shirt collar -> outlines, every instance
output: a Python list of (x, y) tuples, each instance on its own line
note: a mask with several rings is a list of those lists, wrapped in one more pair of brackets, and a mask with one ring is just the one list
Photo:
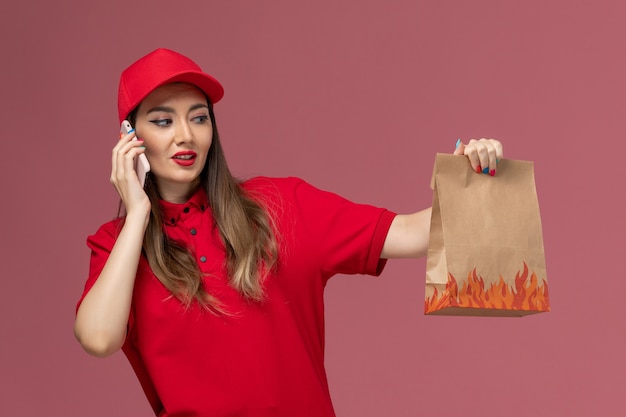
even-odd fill
[(206, 193), (202, 187), (199, 187), (197, 191), (184, 203), (173, 203), (162, 200), (159, 201), (162, 210), (163, 222), (168, 225), (175, 225), (183, 213), (186, 214), (192, 211), (204, 211), (208, 206), (208, 200), (206, 196)]

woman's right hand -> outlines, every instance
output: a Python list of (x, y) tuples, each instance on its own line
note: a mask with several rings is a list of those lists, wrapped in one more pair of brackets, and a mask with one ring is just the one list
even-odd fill
[(93, 286), (85, 296), (78, 310), (74, 327), (75, 335), (85, 350), (93, 355), (101, 357), (108, 356), (122, 348), (126, 336), (135, 279), (141, 253), (145, 230), (149, 221), (150, 201), (141, 185), (134, 169), (134, 163), (137, 157), (144, 152), (141, 141), (134, 141), (134, 132), (123, 136), (112, 150), (112, 161), (111, 182), (119, 194), (126, 209), (126, 219), (107, 260), (105, 265)]
[(112, 151), (112, 168), (110, 180), (113, 185), (120, 196), (125, 207), (127, 216), (135, 212), (142, 213), (147, 216), (150, 211), (150, 202), (148, 197), (141, 185), (134, 167), (137, 159), (139, 155), (145, 153), (145, 148), (141, 139), (135, 140), (135, 133), (134, 131), (126, 135), (122, 134), (118, 142)]

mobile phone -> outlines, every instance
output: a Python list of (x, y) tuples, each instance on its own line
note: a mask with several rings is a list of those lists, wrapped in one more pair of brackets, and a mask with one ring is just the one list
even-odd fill
[[(135, 166), (134, 167), (138, 177), (140, 183), (142, 187), (145, 185), (146, 174), (150, 171), (150, 166), (148, 160), (144, 154), (140, 154), (135, 162)], [(126, 120), (124, 120), (121, 125), (120, 132), (125, 135), (129, 134), (133, 129), (130, 123)], [(136, 137), (133, 139), (136, 140)]]

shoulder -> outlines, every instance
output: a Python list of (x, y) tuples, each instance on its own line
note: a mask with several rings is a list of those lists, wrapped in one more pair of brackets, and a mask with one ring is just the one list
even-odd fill
[(106, 234), (114, 236), (118, 235), (120, 230), (123, 225), (124, 217), (118, 217), (103, 224), (98, 228), (95, 234)]
[(338, 210), (350, 209), (362, 205), (356, 204), (337, 194), (317, 188), (301, 178), (295, 177), (276, 178), (264, 177), (256, 177), (243, 182), (243, 187), (250, 196), (265, 205), (271, 209), (275, 207), (290, 208), (295, 211), (318, 216), (321, 211), (335, 212)]
[(276, 189), (283, 190), (294, 188), (302, 184), (306, 184), (305, 180), (295, 177), (284, 177), (280, 178), (259, 176), (260, 177), (254, 177), (242, 182), (242, 187), (248, 191), (261, 190), (259, 191)]
[(310, 211), (314, 212), (316, 207), (321, 208), (318, 204), (322, 205), (327, 198), (326, 193), (312, 186), (301, 178), (293, 177), (274, 178), (270, 177), (254, 177), (242, 183), (242, 187), (249, 196), (263, 206), (272, 218), (295, 221), (298, 218), (307, 218), (311, 216)]
[(111, 249), (119, 234), (123, 224), (123, 218), (117, 218), (101, 225), (94, 234), (87, 237), (87, 245), (93, 249), (97, 247), (107, 248)]
[(293, 200), (295, 195), (305, 189), (315, 189), (305, 181), (296, 177), (285, 177), (281, 178), (265, 177), (254, 177), (243, 182), (242, 187), (251, 197), (265, 202), (272, 201), (278, 201)]

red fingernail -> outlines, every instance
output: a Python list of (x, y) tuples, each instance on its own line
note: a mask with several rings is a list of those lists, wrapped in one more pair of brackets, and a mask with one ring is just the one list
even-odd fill
[(494, 170), (496, 169), (493, 169), (489, 171), (489, 175), (491, 176), (495, 176), (496, 171)]
[(480, 165), (478, 167), (477, 165), (476, 171), (477, 173), (481, 173), (482, 171), (482, 169)]

